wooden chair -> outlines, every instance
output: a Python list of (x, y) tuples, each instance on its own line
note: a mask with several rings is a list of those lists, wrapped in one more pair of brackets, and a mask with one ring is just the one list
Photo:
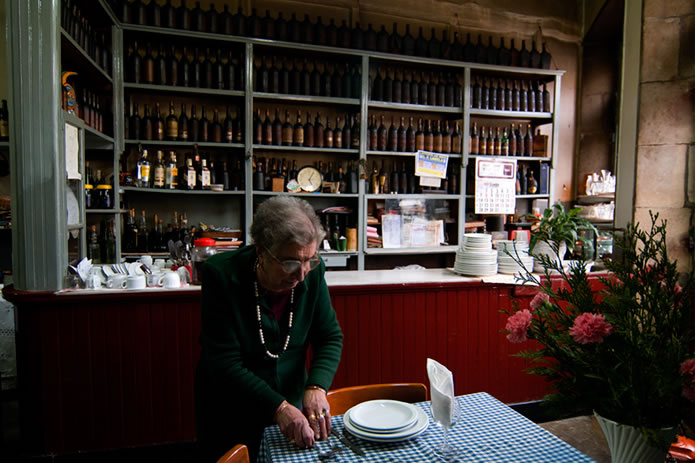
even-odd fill
[(376, 384), (347, 387), (328, 391), (327, 398), (331, 408), (330, 411), (332, 416), (343, 414), (355, 405), (369, 400), (382, 399), (389, 399), (412, 403), (419, 402), (427, 400), (427, 390), (425, 385), (421, 383), (387, 383), (385, 384)]
[(242, 444), (238, 444), (223, 455), (216, 463), (250, 463), (250, 460), (247, 446)]

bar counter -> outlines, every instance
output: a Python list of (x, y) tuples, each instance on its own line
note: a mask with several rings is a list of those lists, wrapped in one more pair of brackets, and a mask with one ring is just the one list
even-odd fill
[[(31, 455), (63, 454), (188, 441), (194, 440), (193, 376), (199, 353), (198, 337), (200, 329), (200, 288), (125, 290), (87, 290), (52, 292), (28, 292), (6, 287), (2, 294), (17, 306), (17, 342), (18, 384), (24, 452)], [(326, 272), (332, 301), (345, 337), (341, 362), (332, 387), (388, 382), (427, 382), (426, 357), (434, 358), (452, 370), (457, 395), (486, 391), (507, 404), (540, 399), (546, 390), (543, 379), (524, 373), (525, 360), (510, 355), (528, 345), (509, 343), (502, 332), (507, 316), (499, 310), (512, 308), (513, 300), (525, 308), (537, 290), (515, 284), (512, 276), (466, 278), (445, 269), (348, 272)]]

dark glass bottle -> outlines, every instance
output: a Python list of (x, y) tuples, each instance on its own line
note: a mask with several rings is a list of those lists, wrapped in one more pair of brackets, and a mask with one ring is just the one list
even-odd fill
[(283, 141), (283, 125), (279, 116), (280, 112), (278, 108), (276, 108), (275, 113), (275, 117), (273, 121), (272, 128), (272, 145), (282, 145)]
[(219, 24), (219, 15), (212, 2), (209, 6), (209, 10), (205, 13), (205, 17), (206, 31), (210, 33), (217, 33), (219, 32), (218, 28)]
[(206, 116), (206, 108), (203, 104), (201, 111), (201, 117), (199, 125), (200, 126), (199, 131), (199, 138), (201, 142), (209, 142), (211, 139), (211, 132), (210, 122)]
[(433, 141), (433, 151), (438, 152), (443, 152), (443, 143), (442, 134), (441, 123), (439, 120), (435, 122), (435, 126), (432, 131)]
[(172, 141), (176, 141), (178, 137), (178, 119), (176, 118), (173, 101), (170, 101), (169, 115), (166, 120), (166, 139)]
[(317, 112), (314, 127), (314, 143), (315, 147), (322, 148), (324, 147), (325, 135), (325, 130), (323, 125), (321, 121), (321, 117), (319, 112)]
[(509, 156), (518, 156), (518, 145), (517, 134), (514, 123), (511, 124), (511, 129), (508, 136)]
[(302, 73), (301, 80), (302, 78), (301, 90), (301, 94), (306, 95), (312, 95), (311, 83), (312, 79), (311, 77), (311, 73), (307, 59), (305, 58), (303, 61), (302, 69)]
[(535, 68), (540, 68), (541, 66), (541, 54), (538, 50), (535, 41), (532, 41), (532, 50), (530, 56), (530, 67)]
[(158, 2), (151, 0), (147, 7), (148, 9), (149, 24), (148, 25), (156, 27), (161, 27), (162, 23), (161, 22), (161, 8)]
[(428, 43), (428, 56), (432, 58), (440, 58), (440, 41), (436, 37), (435, 28), (431, 28), (431, 37)]
[(544, 42), (542, 43), (541, 64), (541, 68), (544, 69), (550, 69), (551, 65), (552, 58), (551, 55), (546, 48), (546, 43)]
[(448, 153), (452, 152), (452, 135), (450, 131), (449, 121), (445, 121), (445, 123), (441, 125), (441, 131), (442, 145), (441, 152), (448, 154)]
[[(209, 133), (209, 141), (217, 143), (221, 143), (223, 140), (223, 129), (222, 125), (219, 121), (219, 113), (217, 108), (214, 108), (214, 112), (213, 121), (210, 126)], [(215, 181), (211, 183), (216, 183)]]
[(451, 46), (451, 50), (450, 59), (457, 61), (462, 61), (463, 57), (464, 50), (460, 40), (458, 32), (454, 32), (453, 42)]
[(290, 94), (291, 80), (291, 73), (288, 62), (287, 58), (283, 58), (281, 65), (280, 71), (279, 72), (280, 76), (280, 80), (279, 93), (286, 94)]
[(345, 120), (342, 130), (342, 144), (338, 148), (349, 149), (352, 139), (352, 133), (353, 117), (347, 114)]
[(282, 12), (278, 12), (278, 16), (275, 21), (274, 25), (275, 29), (275, 39), (282, 41), (289, 41), (289, 36), (288, 21), (284, 19)]
[(201, 62), (198, 48), (194, 49), (193, 59), (190, 65), (190, 78), (189, 76), (191, 86), (198, 88), (202, 87), (203, 79), (203, 66)]
[(288, 39), (293, 42), (301, 42), (301, 27), (299, 22), (296, 17), (296, 13), (292, 13), (291, 18), (288, 22)]
[(389, 52), (394, 53), (402, 53), (403, 44), (403, 40), (401, 36), (398, 32), (398, 26), (395, 21), (393, 24), (393, 29), (391, 34), (389, 37)]
[(384, 99), (383, 94), (384, 96), (384, 82), (382, 78), (382, 68), (378, 69), (372, 86), (371, 99), (374, 101), (383, 101)]
[(290, 122), (290, 112), (286, 111), (285, 117), (285, 121), (282, 125), (281, 130), (281, 144), (284, 146), (292, 146), (294, 139), (294, 130), (293, 126)]
[(416, 143), (415, 150), (416, 151), (425, 149), (425, 134), (423, 130), (423, 124), (422, 119), (419, 119), (418, 123), (418, 127), (415, 136)]
[(460, 126), (458, 120), (455, 124), (455, 128), (452, 137), (452, 145), (451, 152), (457, 154), (462, 154), (462, 138)]
[(191, 30), (191, 19), (190, 10), (186, 6), (185, 2), (181, 2), (179, 7), (177, 11), (177, 23), (179, 29), (187, 30)]
[(533, 85), (531, 81), (527, 81), (527, 111), (531, 112), (535, 112), (539, 110), (536, 106), (536, 98)]
[(500, 44), (498, 52), (498, 65), (510, 66), (510, 49), (506, 48), (503, 36), (500, 39)]
[(319, 66), (317, 61), (314, 61), (313, 65), (313, 69), (311, 75), (311, 94), (314, 96), (320, 96), (322, 91), (321, 92), (322, 82), (322, 76), (319, 70)]
[(411, 93), (410, 98), (410, 104), (419, 104), (420, 86), (420, 79), (415, 72), (411, 74), (411, 80), (410, 89)]
[(394, 80), (392, 84), (392, 96), (391, 101), (397, 103), (402, 103), (402, 86), (401, 71), (394, 71)]
[(147, 25), (147, 12), (145, 3), (141, 0), (136, 0), (133, 4), (133, 15), (135, 19), (135, 23), (139, 25)]
[(200, 32), (206, 32), (206, 20), (204, 11), (200, 8), (200, 1), (196, 1), (195, 6), (191, 11), (192, 30)]
[(341, 125), (340, 127), (341, 122), (341, 118), (337, 116), (335, 128), (333, 132), (333, 147), (339, 149), (343, 147), (343, 131)]
[(498, 64), (498, 49), (494, 46), (492, 36), (489, 36), (488, 46), (486, 50), (486, 60), (487, 64), (493, 65)]
[(188, 141), (188, 117), (186, 117), (186, 104), (181, 103), (181, 114), (179, 114), (179, 122), (177, 126), (177, 130), (178, 130), (176, 138), (180, 141)]
[(490, 88), (487, 79), (483, 79), (483, 84), (481, 90), (481, 101), (480, 108), (485, 110), (490, 109), (495, 109), (490, 106)]
[(155, 84), (155, 61), (153, 53), (152, 45), (148, 41), (146, 48), (146, 52), (145, 56), (143, 60), (143, 82), (150, 84)]
[(550, 94), (546, 87), (546, 85), (544, 82), (543, 87), (542, 95), (543, 107), (543, 111), (546, 112), (551, 112), (551, 107)]
[(350, 68), (349, 64), (345, 62), (345, 65), (343, 73), (340, 77), (340, 81), (341, 95), (344, 98), (359, 98), (361, 95), (352, 95), (352, 86)]
[(213, 88), (213, 65), (210, 54), (210, 49), (206, 47), (205, 55), (203, 63), (201, 79), (202, 81), (202, 86), (205, 88)]
[(229, 90), (238, 90), (238, 85), (236, 77), (237, 75), (237, 70), (233, 56), (232, 51), (229, 49), (228, 54), (227, 62), (225, 64), (224, 74), (225, 82), (225, 88)]
[(396, 151), (401, 152), (405, 152), (407, 145), (407, 130), (404, 124), (404, 117), (401, 117), (399, 127), (397, 131)]
[(378, 148), (378, 129), (376, 123), (376, 116), (372, 115), (369, 125), (368, 130), (368, 134), (367, 151), (376, 151)]
[(486, 64), (488, 60), (487, 59), (487, 48), (483, 45), (481, 37), (481, 33), (478, 36), (478, 41), (476, 47), (476, 61), (477, 63)]
[(243, 12), (242, 6), (239, 6), (236, 14), (232, 18), (232, 34), (239, 36), (247, 36), (247, 31), (246, 25), (247, 23), (247, 19)]
[(437, 87), (436, 102), (437, 106), (446, 106), (446, 87), (445, 80), (442, 73), (440, 73), (438, 79)]
[(153, 126), (153, 122), (151, 118), (149, 109), (148, 104), (145, 104), (144, 112), (144, 116), (142, 120), (141, 131), (140, 135), (142, 140), (152, 140)]
[(180, 86), (187, 87), (191, 86), (192, 84), (190, 77), (192, 73), (192, 68), (191, 63), (188, 52), (186, 47), (183, 47), (182, 51), (182, 55), (181, 59), (179, 63), (179, 76), (178, 81)]
[(387, 149), (390, 151), (397, 151), (398, 147), (398, 129), (393, 116), (392, 117), (391, 123), (388, 132), (388, 136)]
[(437, 85), (435, 75), (432, 71), (429, 78), (427, 96), (427, 103), (425, 104), (432, 105), (437, 105)]
[(359, 65), (353, 65), (351, 69), (351, 94), (355, 98), (359, 98), (361, 94), (362, 82)]
[(535, 106), (535, 110), (538, 112), (542, 112), (544, 108), (545, 103), (544, 99), (544, 95), (540, 87), (539, 86), (538, 81), (534, 86)]
[(262, 20), (262, 33), (264, 37), (271, 40), (275, 39), (275, 23), (271, 15), (270, 10), (266, 9), (266, 14)]
[(262, 23), (261, 19), (257, 14), (256, 8), (252, 8), (251, 15), (247, 19), (247, 26), (246, 24), (247, 35), (251, 37), (255, 37), (259, 38), (262, 37)]
[[(120, 17), (123, 23), (133, 23), (132, 7), (131, 9), (132, 4), (127, 0), (122, 0), (120, 3)], [(66, 12), (64, 15), (64, 18), (63, 23), (65, 31), (70, 31), (71, 21), (71, 9), (70, 4), (66, 2), (65, 4)]]
[(392, 170), (390, 174), (389, 181), (389, 193), (393, 194), (397, 194), (399, 191), (399, 184), (400, 182), (399, 177), (399, 173), (396, 159), (393, 162)]
[(410, 25), (406, 23), (406, 30), (402, 42), (402, 47), (400, 52), (406, 55), (412, 56), (416, 54), (416, 39), (411, 35), (410, 30)]
[(131, 116), (130, 123), (129, 134), (132, 140), (142, 140), (141, 129), (142, 122), (139, 113), (138, 104), (134, 102), (134, 110)]
[(387, 68), (385, 74), (383, 85), (383, 93), (382, 97), (383, 101), (390, 102), (392, 101), (393, 91), (393, 80), (391, 76), (391, 72), (389, 68)]
[(272, 63), (271, 67), (269, 71), (269, 85), (268, 91), (272, 93), (280, 93), (280, 71), (276, 57), (273, 57)]
[(426, 125), (426, 129), (424, 135), (424, 150), (429, 151), (433, 151), (434, 147), (434, 143), (432, 127), (431, 122), (432, 121), (428, 120)]
[(133, 83), (140, 83), (142, 76), (142, 58), (140, 54), (137, 41), (134, 41), (132, 47), (132, 52), (129, 57), (129, 62), (130, 78)]
[(382, 25), (377, 35), (376, 47), (378, 52), (385, 52), (385, 53), (389, 51), (389, 35), (384, 25)]
[(233, 28), (233, 17), (229, 10), (228, 4), (223, 6), (223, 11), (220, 15), (219, 20), (218, 31), (222, 34), (229, 35), (233, 34), (234, 29)]
[(338, 46), (345, 48), (351, 48), (351, 31), (347, 24), (345, 20), (342, 20), (341, 26), (338, 29)]
[(513, 110), (524, 111), (528, 111), (528, 97), (526, 89), (521, 88), (521, 82), (515, 81), (513, 88)]
[(411, 104), (411, 79), (412, 77), (410, 73), (404, 72), (401, 82), (401, 102), (405, 104)]
[(167, 60), (165, 55), (164, 48), (163, 44), (159, 44), (159, 50), (158, 55), (155, 62), (155, 72), (156, 76), (155, 83), (162, 85), (168, 85), (167, 76)]
[(312, 44), (314, 41), (314, 28), (312, 24), (308, 14), (305, 14), (304, 20), (302, 21), (300, 29), (301, 29), (301, 42)]
[(450, 42), (448, 35), (447, 30), (443, 30), (442, 35), (442, 39), (440, 43), (440, 47), (439, 56), (442, 59), (451, 59), (451, 53), (452, 45)]
[(324, 69), (321, 75), (321, 92), (322, 96), (338, 96), (333, 93), (333, 85), (332, 72), (330, 71), (329, 64), (325, 62), (324, 65)]
[(505, 90), (504, 85), (502, 79), (500, 79), (497, 86), (496, 93), (496, 109), (499, 110), (505, 110)]
[(338, 29), (333, 18), (331, 18), (329, 24), (326, 28), (326, 45), (333, 47), (338, 46)]
[(311, 116), (309, 112), (307, 112), (306, 122), (304, 126), (304, 137), (303, 146), (310, 147), (314, 147), (315, 143), (314, 142), (315, 137), (314, 132), (314, 127), (311, 121)]
[(191, 115), (188, 122), (188, 130), (189, 140), (195, 142), (201, 141), (200, 139), (199, 132), (200, 126), (195, 105), (193, 103), (191, 106)]
[(224, 139), (227, 143), (231, 143), (235, 142), (235, 137), (234, 122), (231, 116), (230, 107), (229, 105), (226, 105), (226, 116), (223, 123), (223, 127)]
[(365, 49), (371, 51), (376, 51), (377, 47), (377, 35), (376, 31), (372, 28), (372, 24), (368, 22), (368, 28), (364, 35), (365, 39), (364, 40)]
[(333, 148), (334, 146), (334, 131), (331, 127), (330, 124), (330, 120), (328, 116), (327, 116), (326, 120), (327, 120), (326, 126), (324, 130), (324, 147), (329, 148)]
[(261, 118), (261, 109), (257, 108), (254, 114), (253, 127), (253, 143), (259, 145), (263, 143), (263, 124)]
[(326, 26), (323, 24), (321, 16), (317, 16), (317, 21), (314, 27), (314, 35), (313, 33), (315, 43), (321, 45), (327, 45), (327, 35)]
[(168, 77), (169, 85), (175, 86), (179, 86), (179, 58), (177, 57), (176, 50), (174, 45), (170, 45), (170, 49), (169, 53), (167, 57), (166, 72)]
[(472, 63), (476, 61), (476, 47), (471, 40), (470, 33), (467, 33), (467, 39), (466, 43), (464, 47), (464, 53), (463, 57), (464, 61)]
[(519, 50), (517, 50), (515, 46), (515, 42), (514, 37), (512, 40), (511, 38), (510, 53), (510, 65), (513, 66), (519, 66), (519, 54), (520, 54)]
[(531, 56), (526, 46), (526, 41), (522, 39), (521, 51), (520, 49), (519, 58), (519, 66), (522, 67), (530, 67), (531, 61)]
[(262, 143), (265, 145), (269, 145), (273, 144), (273, 123), (270, 117), (269, 110), (270, 109), (266, 109), (265, 113), (265, 117), (262, 128)]
[(409, 125), (406, 131), (405, 136), (405, 149), (402, 151), (409, 152), (416, 152), (416, 132), (413, 126), (414, 122), (413, 117), (409, 117)]
[(360, 22), (357, 22), (355, 27), (351, 31), (351, 38), (350, 40), (352, 48), (357, 49), (364, 49), (365, 47), (364, 34), (360, 26)]
[(377, 151), (387, 151), (388, 136), (388, 132), (386, 127), (384, 123), (384, 115), (380, 115), (380, 125), (377, 131)]
[(422, 71), (420, 76), (419, 91), (419, 104), (424, 105), (429, 105), (428, 83), (423, 72)]
[(331, 76), (331, 95), (334, 97), (347, 97), (343, 93), (343, 85), (342, 78), (337, 65), (332, 67)]
[(290, 64), (292, 67), (290, 73), (290, 86), (289, 93), (291, 94), (298, 95), (302, 94), (302, 66), (300, 62), (294, 60), (290, 60)]

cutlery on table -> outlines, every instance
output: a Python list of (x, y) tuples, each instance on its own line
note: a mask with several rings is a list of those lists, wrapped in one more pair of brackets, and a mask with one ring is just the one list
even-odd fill
[(362, 457), (366, 457), (364, 451), (358, 446), (349, 440), (346, 435), (345, 429), (342, 436), (335, 428), (331, 428), (331, 433), (336, 437), (347, 447), (356, 454)]

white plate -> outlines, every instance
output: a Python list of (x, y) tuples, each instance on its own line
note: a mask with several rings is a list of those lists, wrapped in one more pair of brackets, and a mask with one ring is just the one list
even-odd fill
[(361, 428), (367, 431), (380, 432), (385, 432), (399, 430), (411, 425), (415, 422), (417, 418), (416, 407), (408, 403), (392, 400), (371, 400), (357, 405), (350, 409), (346, 414), (350, 414), (350, 420)]
[(396, 442), (410, 439), (416, 437), (424, 432), (428, 427), (428, 415), (422, 410), (416, 407), (417, 420), (415, 424), (404, 430), (391, 433), (371, 433), (357, 428), (351, 421), (350, 414), (347, 412), (344, 416), (344, 426), (346, 430), (355, 436), (365, 440), (376, 442)]

